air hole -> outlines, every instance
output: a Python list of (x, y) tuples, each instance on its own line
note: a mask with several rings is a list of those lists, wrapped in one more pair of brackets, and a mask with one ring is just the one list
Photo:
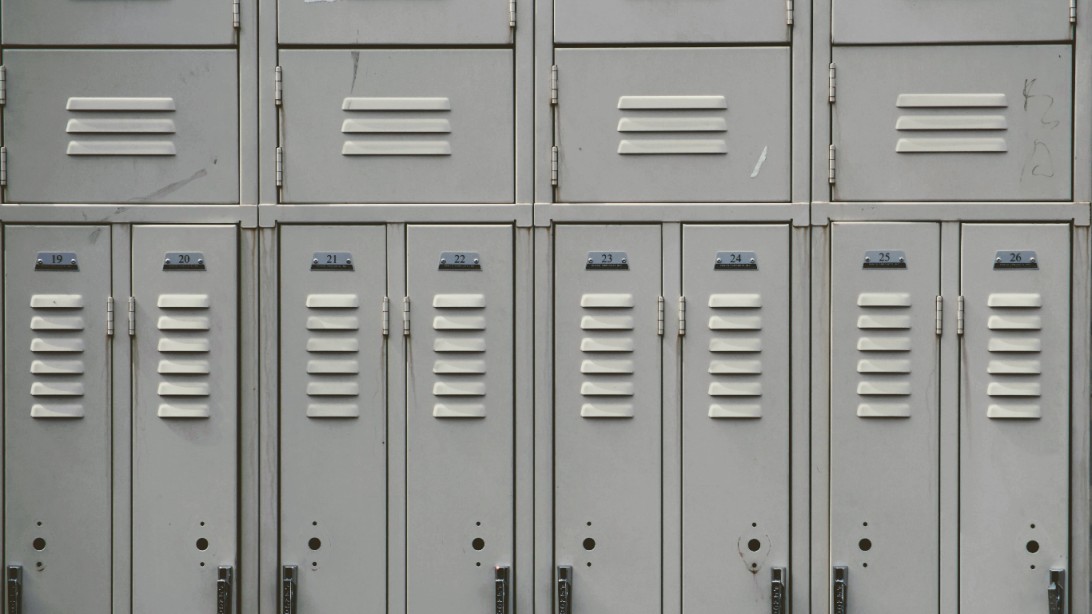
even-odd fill
[(316, 537), (311, 537), (308, 542), (308, 546), (311, 550), (316, 551), (320, 549), (322, 544), (320, 539)]
[(590, 527), (591, 525), (592, 527), (592, 522), (589, 521), (585, 524)]
[(313, 526), (317, 526), (317, 521), (313, 521), (312, 524)]
[(477, 526), (481, 526), (481, 522), (480, 521), (475, 523), (476, 525)]
[(757, 527), (757, 523), (752, 523), (752, 527)]
[(860, 550), (865, 552), (869, 551), (872, 547), (872, 543), (869, 538), (864, 538), (859, 541), (859, 546)]
[(475, 538), (472, 542), (472, 547), (478, 551), (482, 550), (485, 546), (485, 541), (481, 538)]
[(317, 567), (317, 561), (313, 561), (312, 563), (312, 567)]
[(38, 551), (44, 550), (46, 546), (46, 542), (43, 538), (39, 537), (33, 540), (32, 544), (34, 549)]
[(867, 563), (863, 563), (863, 567), (867, 568), (868, 566), (868, 564)]
[(202, 520), (199, 524), (199, 526), (205, 526), (205, 522), (203, 521)]
[(476, 566), (480, 567), (481, 565), (481, 563), (480, 562), (476, 562)]
[(1030, 568), (1031, 570), (1035, 570), (1036, 568), (1036, 566), (1035, 565), (1031, 565)]
[(39, 521), (35, 524), (40, 527), (41, 525), (42, 527), (42, 523), (43, 522)]
[(866, 527), (868, 526), (868, 522), (863, 522), (863, 526)]
[(587, 567), (591, 567), (592, 565), (592, 563), (591, 562), (587, 562)]
[(589, 551), (594, 549), (596, 545), (596, 541), (592, 538), (585, 538), (583, 541), (583, 545), (584, 549)]
[(208, 549), (209, 543), (206, 538), (199, 538), (196, 542), (196, 546), (198, 550), (203, 551)]
[(199, 566), (204, 567), (205, 565), (205, 563), (200, 561)]
[(1031, 524), (1030, 527), (1031, 529), (1035, 529), (1036, 527), (1036, 525), (1035, 524)]
[(748, 549), (752, 552), (758, 552), (761, 548), (761, 542), (757, 539), (750, 539), (748, 542)]
[(1032, 540), (1027, 542), (1026, 548), (1029, 553), (1037, 553), (1040, 548), (1038, 541)]

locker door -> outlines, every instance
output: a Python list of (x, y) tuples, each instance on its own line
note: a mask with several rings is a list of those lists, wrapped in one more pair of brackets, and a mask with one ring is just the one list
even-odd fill
[(111, 588), (111, 413), (109, 352), (106, 327), (111, 278), (110, 228), (105, 226), (7, 226), (5, 234), (5, 412), (4, 416), (5, 490), (5, 563), (22, 567), (23, 612), (34, 614), (50, 612), (79, 612), (106, 614), (112, 611)]
[(413, 327), (409, 335), (407, 374), (407, 555), (407, 610), (409, 614), (486, 611), (495, 604), (497, 568), (510, 568), (514, 557), (514, 345), (513, 242), (511, 226), (411, 226), (407, 233), (406, 271)]
[(280, 259), (281, 382), (280, 386), (281, 564), (295, 567), (297, 590), (296, 606), (299, 612), (347, 612), (359, 604), (372, 603), (386, 592), (386, 445), (385, 342), (383, 337), (382, 308), (386, 285), (385, 229), (380, 226), (281, 226)]
[(224, 597), (230, 598), (231, 587), (217, 582), (236, 562), (237, 511), (238, 263), (236, 227), (225, 226), (137, 226), (133, 228), (132, 281), (135, 302), (133, 496), (133, 611), (181, 614), (206, 611)]
[(773, 573), (787, 573), (789, 558), (789, 410), (790, 389), (789, 368), (789, 292), (790, 274), (789, 232), (786, 226), (686, 226), (683, 235), (683, 290), (688, 324), (683, 349), (683, 502), (683, 611), (770, 614)]
[(915, 2), (911, 0), (833, 0), (833, 36), (836, 43), (913, 43), (948, 42), (1054, 41), (1071, 39), (1070, 6), (1068, 0), (994, 0), (986, 3), (976, 0), (959, 0), (948, 2)]
[(555, 244), (554, 351), (555, 355), (554, 460), (555, 531), (554, 554), (556, 566), (572, 568), (575, 595), (570, 595), (573, 614), (650, 614), (661, 610), (661, 338), (658, 334), (657, 305), (661, 290), (661, 233), (659, 225), (557, 226)]
[(832, 106), (836, 169), (833, 198), (840, 201), (1063, 200), (1071, 199), (1071, 48), (1058, 45), (1036, 46), (1006, 46), (835, 47), (837, 98)]
[(555, 4), (555, 41), (561, 43), (789, 43), (791, 30), (787, 23), (786, 4), (759, 0), (721, 0), (682, 3), (658, 0), (639, 2), (623, 0), (558, 0)]
[(298, 0), (277, 0), (278, 37), (280, 44), (360, 44), (503, 45), (510, 44), (513, 34), (508, 3), (504, 0), (349, 0), (336, 1)]
[(939, 294), (940, 246), (938, 225), (932, 223), (836, 224), (833, 231), (831, 286), (830, 546), (832, 566), (847, 568), (850, 611), (895, 614), (936, 612), (939, 596), (939, 343), (936, 331), (936, 299)]
[(149, 50), (8, 50), (4, 55), (9, 94), (4, 113), (4, 134), (8, 157), (7, 203), (229, 203), (238, 201), (238, 130), (235, 52), (224, 50), (153, 51)]
[(569, 202), (754, 202), (789, 200), (790, 140), (789, 50), (785, 48), (699, 49), (557, 49), (556, 56), (559, 83), (558, 130), (560, 199)]
[(80, 0), (5, 0), (0, 10), (3, 25), (2, 36), (4, 45), (233, 45), (235, 41), (232, 0), (102, 0), (91, 2)]
[(512, 202), (514, 197), (514, 111), (511, 51), (499, 49), (403, 50), (293, 50), (280, 53), (285, 85), (281, 140), (284, 147), (284, 202), (311, 203), (479, 203)]
[(1051, 570), (1066, 570), (1068, 557), (1070, 378), (1070, 228), (1066, 225), (974, 225), (963, 225), (962, 282), (966, 325), (962, 348), (960, 522), (960, 597), (962, 614), (998, 612), (1046, 612)]

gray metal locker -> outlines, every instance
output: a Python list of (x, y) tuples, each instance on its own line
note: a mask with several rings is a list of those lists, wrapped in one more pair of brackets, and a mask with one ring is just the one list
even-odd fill
[(101, 0), (93, 2), (82, 0), (5, 0), (0, 10), (2, 21), (2, 40), (5, 45), (95, 45), (111, 46), (132, 45), (230, 45), (235, 43), (235, 10), (238, 5), (232, 0)]
[(963, 225), (961, 285), (965, 315), (962, 341), (960, 482), (960, 611), (964, 614), (1004, 612), (1046, 612), (1049, 598), (1067, 599), (1064, 590), (1051, 591), (1053, 570), (1066, 571), (1068, 565), (1070, 382), (1070, 227), (1062, 224)]
[(98, 51), (80, 50), (9, 50), (4, 53), (8, 92), (4, 115), (4, 142), (8, 158), (6, 203), (228, 203), (239, 201), (238, 105), (235, 52), (226, 50), (153, 51), (149, 50)]
[(216, 603), (232, 598), (231, 573), (236, 561), (237, 518), (238, 360), (238, 276), (237, 229), (233, 226), (192, 226), (134, 226), (132, 233), (132, 291), (134, 299), (133, 388), (133, 508), (132, 515), (133, 611), (182, 614), (211, 610)]
[(295, 583), (294, 607), (301, 612), (332, 612), (352, 609), (350, 604), (383, 603), (378, 597), (386, 594), (387, 537), (386, 506), (387, 481), (384, 304), (386, 285), (385, 229), (381, 226), (282, 226), (280, 246), (280, 369), (280, 561)]
[(110, 228), (105, 226), (7, 226), (5, 234), (5, 305), (4, 500), (5, 564), (22, 567), (22, 603), (24, 613), (79, 612), (106, 614), (112, 611), (111, 428), (112, 413), (107, 324), (107, 308), (111, 279)]
[(504, 45), (510, 43), (514, 32), (515, 0), (339, 0), (277, 0), (278, 40), (281, 44), (359, 44)]
[(790, 51), (786, 48), (698, 49), (557, 49), (559, 181), (560, 200), (568, 202), (750, 202), (787, 201), (790, 197)]
[(406, 276), (411, 316), (407, 360), (406, 438), (407, 613), (414, 614), (485, 611), (493, 609), (500, 579), (509, 593), (508, 576), (500, 577), (497, 569), (511, 568), (514, 558), (514, 299), (513, 232), (510, 226), (410, 226), (407, 232)]
[(849, 611), (900, 614), (937, 612), (939, 596), (939, 375), (940, 369), (937, 312), (941, 261), (939, 225), (932, 223), (841, 223), (834, 225), (831, 262), (830, 548), (832, 566), (847, 567)]
[(833, 53), (836, 70), (836, 100), (832, 106), (836, 170), (833, 197), (837, 201), (1067, 200), (1071, 198), (1072, 107), (1071, 48), (1059, 45), (1021, 46), (838, 47)]
[[(683, 290), (687, 327), (683, 338), (682, 479), (682, 607), (684, 611), (767, 614), (788, 608), (784, 591), (789, 564), (790, 460), (789, 296), (790, 272), (789, 232), (787, 226), (687, 226), (683, 230)], [(772, 603), (775, 577), (782, 589), (778, 606)]]
[(294, 203), (483, 203), (514, 201), (514, 115), (512, 51), (499, 49), (403, 50), (293, 50), (280, 52), (284, 84), (282, 139), (284, 162), (283, 202)]
[(916, 2), (912, 0), (833, 0), (832, 15), (833, 39), (835, 43), (920, 43), (943, 42), (1059, 41), (1072, 39), (1069, 0), (960, 0), (940, 2)]
[(786, 43), (791, 39), (791, 28), (788, 23), (787, 3), (762, 0), (711, 0), (703, 2), (634, 2), (626, 0), (554, 0), (554, 40), (559, 43)]
[(561, 597), (575, 614), (614, 612), (649, 614), (661, 611), (661, 466), (662, 420), (661, 339), (658, 329), (658, 305), (661, 294), (662, 247), (660, 226), (654, 225), (555, 226), (554, 295), (554, 557), (557, 567), (572, 567), (573, 591)]

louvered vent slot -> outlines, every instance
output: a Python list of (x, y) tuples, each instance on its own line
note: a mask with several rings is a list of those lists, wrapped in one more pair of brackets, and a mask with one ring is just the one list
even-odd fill
[(708, 371), (713, 377), (708, 389), (710, 400), (708, 414), (711, 419), (750, 419), (762, 417), (762, 355), (762, 297), (757, 294), (715, 294), (709, 297), (709, 306), (712, 312), (708, 324), (711, 334), (709, 348), (711, 355)]
[(862, 418), (910, 418), (911, 372), (911, 296), (904, 293), (861, 293), (858, 298), (858, 359), (857, 370), (859, 374), (857, 389), (859, 400), (857, 415)]
[(433, 307), (438, 311), (433, 321), (433, 328), (436, 334), (434, 340), (433, 389), (434, 401), (433, 416), (442, 419), (484, 418), (486, 414), (485, 404), (486, 386), (485, 382), (486, 366), (485, 356), (486, 300), (483, 294), (438, 294), (433, 297)]
[(160, 418), (177, 419), (202, 419), (210, 417), (210, 336), (211, 332), (210, 297), (204, 294), (162, 294), (157, 297), (158, 315), (156, 325), (160, 335), (158, 342), (159, 353), (157, 393), (160, 399), (157, 414)]
[(67, 124), (66, 131), (73, 139), (68, 142), (67, 154), (71, 156), (172, 156), (177, 153), (172, 135), (176, 132), (172, 116), (175, 111), (175, 102), (173, 98), (131, 97), (110, 98), (106, 97), (75, 97), (68, 99), (66, 108), (72, 115)]
[(1007, 142), (1005, 136), (1008, 126), (1003, 109), (1007, 108), (1006, 94), (900, 94), (897, 100), (897, 108), (907, 109), (907, 113), (898, 117), (896, 127), (900, 137), (895, 148), (898, 153), (1002, 153), (1007, 151)]
[(687, 154), (726, 155), (728, 150), (726, 140), (727, 127), (726, 116), (727, 105), (725, 96), (621, 96), (617, 107), (624, 113), (616, 126), (621, 138), (617, 152), (622, 155), (678, 155)]
[(995, 293), (988, 296), (989, 317), (987, 322), (989, 331), (988, 348), (990, 356), (987, 366), (989, 376), (987, 386), (988, 403), (987, 416), (993, 419), (1041, 419), (1041, 361), (1042, 299), (1039, 293)]
[(83, 354), (85, 343), (84, 299), (81, 295), (65, 294), (38, 294), (31, 297), (32, 316), (30, 326), (33, 334), (30, 347), (33, 357), (30, 367), (32, 404), (31, 416), (36, 419), (71, 419), (84, 417), (84, 368)]
[(635, 320), (633, 315), (634, 297), (630, 294), (584, 294), (581, 298), (582, 315), (581, 322), (582, 335), (581, 348), (583, 355), (580, 367), (582, 375), (580, 392), (584, 400), (581, 409), (581, 416), (585, 418), (634, 418), (635, 408), (633, 403), (635, 363), (633, 354)]
[(306, 348), (308, 357), (305, 367), (306, 371), (307, 416), (314, 419), (337, 418), (356, 418), (360, 416), (358, 375), (360, 371), (358, 356), (359, 349), (358, 332), (360, 328), (359, 313), (359, 297), (354, 294), (309, 294), (306, 299), (307, 314), (306, 325), (308, 331)]
[(448, 136), (451, 132), (450, 118), (451, 106), (450, 100), (445, 97), (396, 98), (392, 97), (350, 97), (343, 100), (343, 110), (351, 115), (342, 122), (342, 133), (348, 135), (341, 153), (346, 156), (451, 156), (451, 146)]

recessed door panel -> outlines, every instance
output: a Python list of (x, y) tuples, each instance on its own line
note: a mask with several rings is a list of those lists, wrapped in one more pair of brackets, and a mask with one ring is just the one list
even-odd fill
[(492, 610), (496, 599), (495, 568), (512, 566), (514, 555), (514, 313), (513, 240), (511, 226), (411, 226), (407, 233), (406, 273), (412, 324), (408, 343), (406, 432), (407, 436), (407, 611), (413, 614), (429, 614), (442, 611), (467, 612)]
[(971, 614), (1006, 611), (1021, 612), (1046, 611), (1051, 569), (1066, 570), (1068, 558), (1070, 379), (1070, 227), (1062, 224), (963, 225), (962, 282), (966, 325), (962, 344), (960, 480), (960, 612)]
[(387, 484), (385, 354), (383, 331), (383, 301), (386, 294), (385, 228), (379, 226), (281, 226), (280, 275), (281, 378), (280, 382), (280, 564), (296, 566), (296, 606), (299, 612), (327, 612), (376, 601), (386, 590), (387, 543), (386, 500)]
[(936, 303), (940, 285), (940, 233), (937, 223), (847, 224), (834, 226), (831, 265), (830, 549), (832, 565), (849, 568), (848, 598), (851, 611), (914, 614), (937, 611), (939, 595), (939, 397), (940, 369)]
[(1071, 198), (1071, 49), (1060, 45), (1033, 46), (1004, 46), (840, 47), (834, 50), (837, 83), (836, 102), (831, 106), (837, 172), (832, 197), (839, 201), (930, 201), (973, 200), (982, 201), (1067, 200)]
[(3, 43), (9, 45), (233, 45), (236, 37), (232, 0), (101, 0), (90, 2), (83, 0), (6, 0), (2, 5)]
[(757, 0), (714, 0), (682, 3), (659, 0), (630, 1), (626, 0), (558, 0), (555, 4), (555, 42), (564, 43), (784, 43), (789, 41), (791, 33), (786, 3)]
[(648, 614), (661, 611), (661, 435), (662, 427), (661, 338), (658, 333), (657, 306), (661, 291), (661, 231), (659, 226), (558, 226), (555, 239), (554, 366), (554, 564), (573, 567), (573, 611)]
[(133, 360), (133, 611), (186, 614), (211, 609), (219, 600), (218, 568), (236, 565), (238, 485), (238, 281), (237, 229), (233, 226), (137, 226), (133, 228), (132, 277), (135, 322)]
[(510, 43), (514, 32), (508, 0), (418, 0), (407, 2), (402, 0), (277, 0), (279, 40), (281, 44), (461, 44), (499, 45)]
[(949, 2), (917, 2), (913, 0), (833, 0), (833, 35), (835, 43), (917, 43), (940, 42), (1054, 41), (1071, 39), (1070, 6), (1068, 0), (957, 0)]
[(79, 612), (106, 614), (112, 611), (111, 569), (112, 413), (106, 307), (111, 285), (110, 228), (105, 226), (7, 226), (5, 234), (5, 412), (4, 416), (5, 524), (5, 563), (23, 567), (23, 612)]
[(789, 568), (789, 438), (790, 430), (789, 309), (790, 260), (788, 227), (782, 226), (685, 226), (683, 230), (683, 293), (686, 298), (687, 331), (684, 337), (682, 435), (683, 465), (683, 610), (697, 612), (725, 611), (760, 614), (771, 613), (772, 570)]

